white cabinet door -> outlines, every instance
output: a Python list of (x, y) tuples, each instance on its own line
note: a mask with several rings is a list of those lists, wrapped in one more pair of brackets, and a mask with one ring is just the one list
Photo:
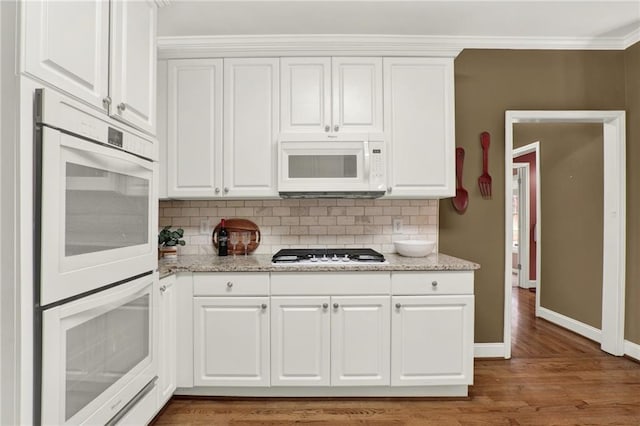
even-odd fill
[(382, 58), (355, 57), (357, 58), (337, 57), (332, 59), (332, 101), (333, 105), (332, 124), (332, 131), (341, 133), (348, 132), (368, 133), (383, 132), (383, 95)]
[(332, 307), (331, 330), (331, 386), (357, 386), (390, 385), (390, 296), (344, 296), (331, 298)]
[(171, 397), (176, 388), (177, 349), (176, 342), (177, 312), (176, 308), (177, 304), (175, 283), (177, 278), (174, 274), (160, 280), (159, 289), (159, 350), (158, 354), (159, 360), (159, 365), (158, 382), (159, 386), (158, 406), (162, 407)]
[(272, 356), (271, 369), (272, 375), (271, 386), (328, 386), (330, 382), (330, 298), (326, 296), (302, 297), (271, 297), (272, 311)]
[(28, 74), (46, 82), (104, 111), (103, 101), (108, 95), (109, 15), (109, 2), (100, 0), (78, 1), (27, 1), (22, 3), (24, 17), (23, 70)]
[(473, 333), (474, 299), (473, 295), (457, 295), (455, 296), (393, 296), (392, 301), (391, 386), (449, 385), (473, 384)]
[(224, 59), (224, 183), (223, 194), (235, 197), (270, 197), (277, 196), (276, 168), (276, 143), (279, 126), (279, 60), (275, 58)]
[(195, 297), (194, 302), (194, 386), (270, 386), (269, 376), (270, 358), (268, 297)]
[(331, 58), (281, 58), (281, 132), (328, 132), (331, 128)]
[(157, 182), (158, 182), (158, 195), (159, 199), (168, 199), (167, 188), (167, 164), (168, 160), (167, 153), (168, 148), (167, 131), (167, 112), (168, 78), (168, 60), (159, 60), (157, 64), (157, 123), (156, 132), (158, 144), (158, 156), (159, 170)]
[(222, 147), (223, 63), (221, 59), (170, 60), (168, 66), (169, 83), (168, 104), (168, 159), (167, 163), (168, 177), (168, 196), (178, 198), (212, 197), (221, 193), (222, 171)]
[(153, 1), (111, 1), (112, 14), (111, 23), (110, 91), (112, 100), (110, 113), (113, 117), (125, 122), (151, 134), (155, 134), (156, 116), (156, 19), (157, 7)]
[(387, 196), (396, 197), (447, 197), (455, 195), (454, 136), (454, 111), (453, 58), (384, 58), (384, 115), (386, 140), (389, 145), (388, 153), (389, 165), (388, 179), (390, 187)]

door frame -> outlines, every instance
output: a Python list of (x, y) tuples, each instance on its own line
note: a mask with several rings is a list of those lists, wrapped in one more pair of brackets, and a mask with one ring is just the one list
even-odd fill
[(530, 247), (529, 243), (530, 227), (530, 210), (529, 177), (530, 163), (513, 163), (513, 170), (523, 169), (523, 181), (519, 184), (525, 189), (519, 195), (519, 223), (520, 243), (518, 249), (518, 256), (521, 267), (518, 273), (518, 287), (525, 288), (530, 288), (530, 264), (529, 259)]
[[(603, 259), (603, 293), (602, 326), (600, 344), (603, 351), (620, 356), (624, 354), (625, 283), (626, 261), (626, 156), (625, 111), (522, 111), (506, 110), (505, 115), (505, 175), (512, 173), (513, 161), (513, 125), (519, 123), (598, 123), (603, 125), (604, 178), (604, 188)], [(504, 358), (511, 358), (511, 256), (512, 238), (510, 197), (505, 196), (505, 214), (504, 337)], [(505, 179), (505, 194), (512, 194), (512, 179)], [(538, 223), (537, 232), (541, 236), (541, 227)], [(541, 242), (538, 238), (538, 251), (541, 247)], [(539, 289), (542, 283), (538, 275)]]

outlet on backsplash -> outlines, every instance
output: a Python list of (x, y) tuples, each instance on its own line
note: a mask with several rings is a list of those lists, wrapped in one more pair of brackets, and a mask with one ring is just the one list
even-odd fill
[(212, 229), (211, 220), (209, 219), (203, 219), (201, 220), (200, 221), (200, 234), (203, 235), (211, 235), (212, 233)]
[(392, 224), (393, 234), (402, 234), (403, 230), (403, 223), (402, 219), (398, 218), (394, 218), (396, 219), (393, 219)]

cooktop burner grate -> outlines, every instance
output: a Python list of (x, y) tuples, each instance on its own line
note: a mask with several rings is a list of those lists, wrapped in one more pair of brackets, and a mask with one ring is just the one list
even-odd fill
[(311, 263), (340, 262), (344, 263), (379, 262), (385, 262), (384, 255), (372, 249), (364, 248), (360, 249), (338, 248), (330, 248), (326, 249), (282, 249), (272, 256), (272, 263)]

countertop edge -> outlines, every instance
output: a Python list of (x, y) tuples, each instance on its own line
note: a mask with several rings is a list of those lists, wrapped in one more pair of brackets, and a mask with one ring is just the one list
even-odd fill
[(221, 258), (214, 255), (190, 255), (180, 256), (176, 259), (160, 259), (158, 268), (161, 279), (174, 273), (187, 272), (312, 272), (350, 272), (379, 271), (383, 272), (420, 271), (472, 271), (480, 269), (480, 265), (474, 262), (458, 258), (441, 253), (437, 253), (421, 258), (403, 257), (393, 253), (389, 254), (384, 253), (389, 263), (383, 264), (368, 264), (348, 266), (344, 265), (290, 265), (284, 266), (271, 264), (271, 255), (256, 255)]

